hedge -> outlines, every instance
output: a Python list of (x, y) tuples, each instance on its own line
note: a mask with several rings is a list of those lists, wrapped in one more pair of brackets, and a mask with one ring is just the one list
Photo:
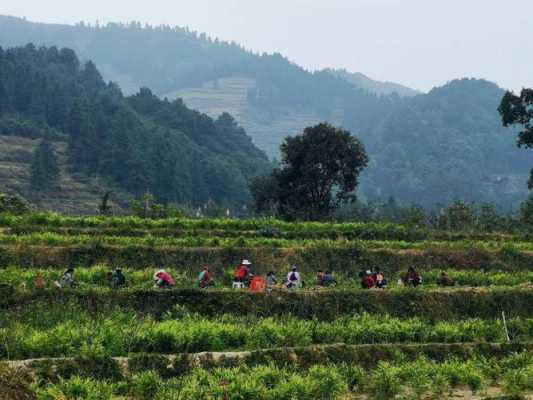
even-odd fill
[(412, 266), (422, 269), (444, 269), (448, 268), (461, 269), (504, 270), (508, 271), (521, 270), (529, 270), (533, 262), (533, 254), (529, 252), (505, 251), (496, 252), (478, 249), (461, 250), (438, 247), (421, 250), (405, 250), (367, 249), (339, 247), (319, 247), (284, 249), (280, 248), (195, 248), (128, 246), (74, 246), (60, 247), (13, 245), (0, 246), (0, 268), (15, 265), (24, 268), (38, 267), (42, 268), (55, 267), (60, 268), (104, 264), (134, 268), (167, 267), (180, 268), (189, 273), (196, 274), (203, 265), (208, 264), (216, 274), (234, 267), (243, 259), (252, 259), (254, 273), (265, 274), (271, 270), (279, 274), (286, 272), (289, 265), (297, 265), (304, 273), (312, 273), (320, 269), (341, 272), (345, 274), (356, 274), (362, 268), (381, 267), (385, 272), (393, 274)]
[(508, 318), (517, 317), (530, 317), (533, 309), (533, 290), (518, 288), (438, 290), (394, 289), (382, 291), (326, 290), (320, 291), (282, 292), (275, 291), (269, 294), (254, 294), (247, 291), (217, 290), (208, 291), (194, 290), (139, 290), (135, 289), (122, 291), (102, 290), (57, 290), (51, 289), (39, 291), (20, 292), (6, 287), (0, 288), (0, 308), (11, 309), (30, 305), (35, 302), (55, 304), (59, 303), (78, 302), (81, 306), (95, 313), (118, 306), (131, 308), (142, 313), (148, 313), (158, 316), (170, 310), (176, 305), (182, 305), (191, 311), (206, 315), (234, 314), (239, 315), (250, 314), (264, 316), (290, 314), (304, 318), (314, 318), (322, 320), (332, 320), (342, 315), (357, 313), (388, 314), (397, 317), (419, 317), (437, 321), (466, 318), (500, 318), (503, 310)]

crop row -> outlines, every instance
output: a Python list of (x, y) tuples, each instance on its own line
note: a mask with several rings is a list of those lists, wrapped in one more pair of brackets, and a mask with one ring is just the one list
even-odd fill
[(336, 365), (317, 365), (305, 370), (294, 368), (289, 366), (281, 367), (275, 365), (243, 366), (209, 369), (197, 368), (179, 377), (165, 379), (153, 371), (141, 371), (113, 380), (96, 379), (90, 376), (73, 376), (55, 383), (40, 387), (35, 384), (32, 389), (38, 394), (38, 399), (55, 400), (74, 398), (82, 400), (97, 399), (103, 400), (121, 398), (166, 400), (171, 399), (211, 399), (288, 400), (292, 399), (307, 400), (348, 399), (360, 395), (366, 395), (368, 399), (379, 400), (398, 398), (417, 398), (440, 399), (447, 398), (457, 389), (466, 387), (475, 392), (480, 392), (489, 387), (500, 387), (502, 392), (511, 395), (525, 395), (533, 390), (533, 359), (529, 353), (520, 353), (501, 359), (484, 359), (474, 358), (466, 361), (450, 359), (440, 362), (433, 361), (422, 358), (412, 361), (380, 362), (375, 369), (367, 370), (357, 365), (346, 364)]
[[(21, 311), (6, 312), (0, 320), (3, 327), (0, 331), (0, 358), (17, 359), (75, 356), (88, 349), (110, 356), (124, 356), (130, 353), (151, 352), (167, 354), (233, 350), (251, 350), (289, 346), (294, 347), (316, 344), (435, 343), (484, 342), (503, 342), (507, 340), (507, 334), (500, 320), (467, 319), (456, 321), (444, 321), (433, 323), (418, 317), (402, 319), (385, 315), (364, 315), (345, 316), (330, 322), (305, 320), (290, 316), (274, 318), (259, 318), (252, 316), (240, 316), (224, 315), (210, 318), (191, 313), (179, 305), (169, 311), (159, 320), (129, 311), (117, 309), (95, 315), (72, 304), (61, 306), (28, 307)], [(533, 318), (511, 318), (506, 323), (511, 340), (530, 341), (533, 337)]]
[(359, 229), (343, 230), (337, 230), (334, 226), (330, 229), (322, 229), (318, 230), (306, 229), (279, 230), (275, 228), (267, 227), (256, 230), (184, 228), (150, 228), (110, 227), (75, 227), (32, 225), (19, 225), (15, 226), (0, 228), (6, 234), (25, 235), (35, 233), (52, 233), (73, 236), (77, 235), (108, 236), (142, 237), (147, 236), (180, 238), (201, 236), (202, 237), (237, 238), (243, 237), (250, 238), (272, 238), (290, 240), (318, 239), (341, 240), (400, 240), (412, 242), (425, 240), (444, 241), (459, 241), (463, 240), (504, 242), (519, 241), (527, 241), (531, 238), (526, 235), (519, 236), (515, 235), (492, 233), (432, 231), (425, 232), (396, 226), (382, 230), (378, 230), (373, 226), (364, 226)]
[(117, 228), (158, 229), (166, 228), (177, 229), (235, 230), (246, 231), (269, 229), (275, 229), (285, 231), (323, 231), (354, 232), (364, 230), (372, 230), (376, 232), (384, 232), (388, 231), (405, 232), (410, 229), (400, 225), (387, 223), (334, 223), (312, 222), (287, 222), (270, 218), (232, 219), (210, 219), (204, 218), (198, 219), (180, 218), (158, 219), (149, 219), (132, 216), (122, 217), (72, 217), (50, 213), (32, 214), (20, 216), (6, 215), (0, 215), (0, 226), (12, 227), (23, 226), (70, 227), (93, 228), (102, 228), (106, 227)]
[(446, 247), (432, 247), (422, 250), (411, 249), (401, 250), (362, 248), (355, 245), (341, 245), (334, 243), (330, 246), (318, 246), (290, 248), (244, 247), (153, 247), (133, 245), (127, 246), (105, 245), (96, 240), (87, 245), (50, 246), (37, 246), (18, 244), (0, 245), (0, 268), (15, 265), (25, 268), (80, 266), (103, 264), (133, 268), (139, 268), (179, 266), (191, 274), (197, 274), (199, 266), (207, 264), (218, 271), (237, 266), (243, 258), (252, 260), (254, 273), (265, 274), (271, 270), (279, 274), (285, 274), (289, 265), (297, 265), (302, 272), (315, 273), (319, 269), (330, 270), (349, 275), (355, 275), (362, 269), (370, 269), (378, 267), (390, 273), (404, 271), (412, 265), (420, 269), (440, 269), (451, 268), (461, 270), (482, 270), (529, 271), (533, 262), (533, 252), (518, 251), (512, 246), (505, 246), (499, 251), (492, 251), (474, 248), (461, 249)]
[[(506, 272), (496, 271), (465, 271), (450, 269), (446, 269), (448, 275), (455, 283), (457, 287), (515, 286), (524, 285), (533, 285), (533, 271)], [(39, 285), (40, 278), (44, 279), (45, 286), (50, 286), (55, 281), (59, 281), (64, 270), (51, 268), (43, 269), (36, 268), (28, 269), (23, 269), (11, 266), (0, 270), (0, 283), (32, 289)], [(109, 275), (113, 269), (107, 266), (101, 265), (89, 268), (76, 268), (74, 275), (78, 287), (86, 288), (91, 287), (110, 287)], [(143, 288), (147, 289), (154, 286), (152, 277), (156, 269), (133, 269), (123, 268), (123, 272), (126, 278), (126, 288)], [(196, 274), (190, 273), (187, 268), (172, 267), (166, 269), (176, 280), (177, 287), (184, 288), (197, 287)], [(212, 271), (216, 288), (231, 288), (233, 279), (233, 269), (229, 268), (225, 270)], [(342, 272), (334, 275), (337, 281), (336, 289), (353, 288), (359, 288), (360, 284), (358, 276), (347, 275)], [(436, 288), (442, 270), (424, 270), (422, 274), (423, 282), (422, 288)], [(388, 288), (394, 288), (400, 286), (398, 281), (402, 273), (384, 274), (389, 282)], [(314, 289), (316, 285), (316, 276), (312, 274), (301, 274), (307, 289)], [(278, 276), (281, 284), (285, 276)], [(201, 265), (197, 267), (198, 273), (201, 269)]]
[(410, 289), (372, 290), (335, 290), (290, 292), (278, 291), (265, 295), (236, 290), (206, 290), (190, 289), (160, 290), (129, 289), (117, 291), (109, 289), (42, 290), (30, 291), (15, 290), (10, 286), (0, 286), (0, 309), (17, 309), (38, 303), (45, 304), (66, 304), (72, 301), (93, 312), (103, 312), (117, 306), (124, 307), (143, 313), (148, 313), (159, 316), (172, 309), (177, 304), (183, 305), (194, 312), (210, 316), (224, 314), (274, 316), (290, 314), (304, 318), (323, 320), (331, 320), (347, 314), (366, 313), (382, 315), (387, 314), (404, 318), (416, 316), (437, 321), (473, 318), (499, 319), (503, 310), (508, 318), (521, 317), (530, 318), (533, 307), (533, 290), (519, 287), (471, 288), (450, 290), (430, 289), (424, 290)]
[(519, 242), (481, 241), (464, 240), (451, 242), (430, 240), (413, 242), (398, 240), (353, 240), (341, 239), (337, 240), (323, 239), (303, 239), (299, 240), (251, 237), (225, 238), (206, 236), (169, 237), (148, 235), (143, 237), (121, 236), (98, 236), (86, 234), (72, 235), (66, 235), (49, 232), (40, 232), (25, 235), (13, 234), (0, 234), (0, 244), (5, 245), (63, 246), (76, 245), (93, 245), (167, 247), (248, 248), (260, 247), (267, 248), (299, 248), (318, 247), (405, 250), (424, 250), (430, 248), (446, 248), (460, 250), (473, 249), (492, 251), (533, 251), (533, 243), (529, 241)]
[(136, 236), (151, 233), (155, 236), (175, 236), (177, 232), (190, 232), (194, 235), (199, 233), (225, 237), (233, 237), (241, 233), (255, 237), (275, 237), (289, 239), (336, 239), (341, 238), (371, 240), (399, 240), (414, 241), (430, 239), (445, 240), (473, 239), (498, 241), (515, 240), (517, 236), (495, 233), (465, 232), (453, 232), (429, 230), (424, 228), (416, 228), (388, 223), (345, 223), (323, 222), (289, 222), (268, 218), (244, 219), (197, 219), (177, 218), (153, 220), (135, 217), (69, 217), (56, 214), (31, 214), (23, 216), (0, 215), (0, 227), (10, 228), (10, 231), (20, 233), (47, 230), (62, 232), (80, 233), (88, 229), (89, 233), (112, 234), (121, 234), (125, 236)]

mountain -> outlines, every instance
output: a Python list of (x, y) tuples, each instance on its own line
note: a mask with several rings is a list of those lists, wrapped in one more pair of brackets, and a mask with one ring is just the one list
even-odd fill
[(298, 133), (304, 127), (327, 119), (338, 124), (343, 123), (342, 104), (346, 102), (361, 104), (373, 103), (375, 96), (343, 79), (324, 71), (312, 73), (294, 64), (279, 54), (255, 54), (234, 43), (226, 43), (185, 29), (165, 26), (154, 27), (133, 23), (127, 25), (110, 23), (104, 26), (91, 26), (80, 24), (75, 26), (34, 23), (22, 19), (10, 17), (0, 17), (0, 45), (5, 47), (22, 46), (28, 44), (73, 48), (85, 60), (91, 59), (99, 68), (106, 80), (116, 82), (128, 94), (133, 94), (141, 87), (150, 87), (159, 97), (182, 98), (188, 106), (202, 111), (215, 119), (224, 110), (235, 116), (257, 145), (271, 157), (279, 156), (279, 144), (287, 135)]
[(391, 82), (382, 82), (374, 80), (363, 74), (358, 72), (353, 73), (343, 69), (336, 70), (328, 69), (328, 72), (349, 82), (357, 87), (378, 95), (391, 95), (395, 93), (400, 96), (405, 97), (411, 97), (421, 93), (420, 92), (403, 85)]
[(364, 139), (372, 158), (364, 179), (365, 194), (371, 198), (393, 196), (407, 202), (428, 205), (439, 203), (444, 204), (460, 199), (482, 202), (492, 202), (505, 207), (517, 206), (527, 195), (527, 172), (531, 165), (530, 153), (517, 148), (512, 132), (503, 128), (497, 110), (504, 91), (493, 83), (484, 80), (462, 79), (453, 81), (428, 93), (400, 100), (391, 105), (374, 126), (365, 131)]
[(372, 81), (358, 75), (339, 70), (307, 71), (279, 54), (255, 54), (234, 43), (228, 43), (180, 28), (142, 26), (138, 23), (91, 26), (81, 24), (74, 26), (40, 24), (9, 17), (0, 17), (0, 45), (21, 45), (27, 43), (68, 46), (78, 51), (83, 58), (93, 60), (102, 72), (105, 80), (117, 81), (129, 94), (143, 86), (151, 87), (159, 98), (180, 99), (188, 106), (201, 111), (215, 119), (224, 112), (229, 112), (248, 133), (256, 145), (271, 157), (279, 157), (279, 145), (285, 136), (301, 132), (303, 128), (321, 121), (327, 121), (350, 130), (365, 143), (371, 160), (369, 167), (363, 174), (360, 196), (369, 199), (382, 199), (392, 196), (405, 203), (413, 202), (430, 207), (457, 199), (472, 201), (494, 202), (504, 207), (514, 206), (527, 196), (527, 175), (531, 163), (529, 154), (516, 148), (512, 131), (503, 129), (496, 109), (504, 91), (491, 82), (473, 79), (462, 79), (450, 82), (425, 94), (419, 94), (397, 85)]
[[(230, 115), (225, 113), (214, 120), (204, 114), (187, 108), (181, 100), (172, 101), (162, 100), (146, 88), (126, 98), (116, 84), (104, 82), (96, 66), (91, 62), (82, 65), (74, 51), (67, 49), (27, 46), (0, 51), (0, 134), (16, 138), (8, 143), (21, 146), (24, 154), (9, 152), (6, 140), (5, 159), (13, 159), (23, 171), (21, 178), (27, 182), (30, 153), (27, 149), (36, 145), (35, 141), (47, 140), (60, 156), (60, 169), (72, 176), (99, 177), (125, 192), (137, 196), (149, 190), (161, 201), (193, 206), (203, 205), (211, 200), (224, 205), (240, 206), (249, 200), (248, 184), (249, 178), (269, 172), (271, 166), (265, 154), (254, 146), (251, 140)], [(19, 189), (27, 193), (31, 189), (19, 182)], [(55, 187), (50, 189), (50, 195), (60, 198)], [(8, 180), (10, 173), (3, 177)], [(25, 157), (26, 167), (22, 165)]]

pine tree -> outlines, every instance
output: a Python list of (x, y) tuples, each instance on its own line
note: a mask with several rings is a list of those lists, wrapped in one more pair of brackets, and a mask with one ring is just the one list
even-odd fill
[(43, 140), (34, 152), (31, 167), (31, 180), (30, 182), (32, 189), (40, 191), (47, 191), (55, 188), (59, 185), (60, 172), (57, 158), (52, 147), (48, 141)]

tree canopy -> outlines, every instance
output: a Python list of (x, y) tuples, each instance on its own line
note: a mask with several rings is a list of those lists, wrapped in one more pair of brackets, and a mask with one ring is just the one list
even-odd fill
[(275, 169), (271, 175), (255, 181), (252, 187), (256, 208), (260, 212), (274, 211), (285, 218), (291, 218), (311, 220), (317, 220), (325, 218), (343, 202), (351, 197), (358, 183), (358, 176), (368, 163), (368, 158), (362, 143), (348, 131), (336, 128), (326, 123), (322, 123), (313, 127), (306, 128), (301, 135), (286, 138), (285, 142), (281, 145), (282, 163), (280, 168)]
[(56, 188), (59, 185), (60, 171), (57, 158), (51, 145), (47, 140), (43, 140), (34, 151), (31, 167), (31, 185), (32, 189), (39, 191), (51, 190)]
[[(503, 125), (506, 127), (517, 125), (521, 126), (521, 129), (518, 134), (517, 143), (519, 147), (533, 148), (533, 89), (523, 89), (521, 92), (520, 97), (511, 92), (506, 92), (498, 109), (502, 119)], [(530, 175), (530, 179), (528, 183), (529, 188), (533, 190), (533, 168)]]

